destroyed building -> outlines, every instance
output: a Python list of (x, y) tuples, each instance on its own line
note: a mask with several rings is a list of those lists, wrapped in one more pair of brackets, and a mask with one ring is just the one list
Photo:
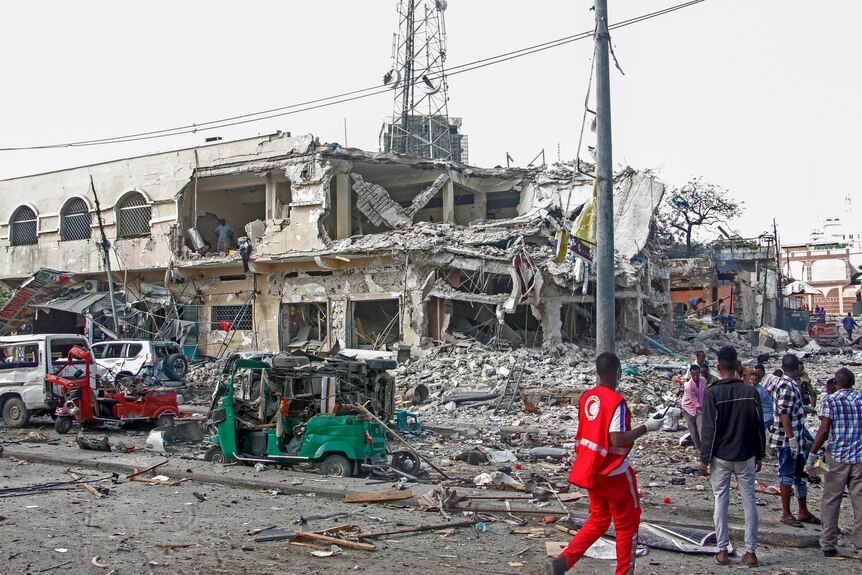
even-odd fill
[[(121, 334), (143, 338), (170, 337), (192, 346), (199, 355), (221, 356), (229, 350), (329, 349), (355, 347), (387, 350), (470, 337), (493, 347), (552, 346), (565, 341), (590, 341), (594, 333), (594, 273), (586, 260), (565, 252), (569, 236), (557, 232), (570, 222), (581, 228), (592, 215), (592, 170), (560, 164), (547, 168), (478, 168), (456, 163), (321, 145), (313, 136), (275, 134), (0, 181), (0, 279), (14, 288), (43, 267), (73, 274), (67, 290), (41, 305), (34, 329), (60, 331), (111, 332), (111, 306), (105, 303), (106, 283), (91, 176), (110, 249)], [(619, 338), (672, 334), (669, 270), (662, 251), (652, 245), (655, 212), (665, 187), (653, 174), (626, 168), (615, 177), (616, 273)], [(221, 219), (234, 233), (222, 232), (229, 244), (226, 252), (217, 252)]]

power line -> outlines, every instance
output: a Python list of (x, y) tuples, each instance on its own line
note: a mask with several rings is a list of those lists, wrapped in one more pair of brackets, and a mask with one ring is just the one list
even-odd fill
[[(379, 85), (265, 110), (199, 123), (195, 123), (177, 127), (112, 137), (42, 145), (9, 147), (0, 147), (0, 151), (13, 151), (36, 150), (106, 145), (161, 138), (213, 130), (271, 119), (336, 105), (370, 97), (391, 91), (392, 87), (384, 84)], [(444, 75), (454, 76), (565, 45), (592, 37), (594, 30), (587, 31), (481, 59), (449, 68)], [(609, 30), (618, 29), (671, 13), (707, 1), (705, 0), (692, 0), (683, 3), (608, 25)], [(436, 80), (441, 78), (437, 76), (429, 79)]]

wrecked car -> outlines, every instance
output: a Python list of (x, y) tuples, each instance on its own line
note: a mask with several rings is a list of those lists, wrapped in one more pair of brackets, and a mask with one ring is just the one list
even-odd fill
[(176, 391), (159, 386), (153, 387), (142, 386), (128, 387), (123, 385), (127, 378), (123, 378), (119, 383), (113, 383), (108, 378), (94, 377), (92, 371), (93, 360), (89, 349), (75, 346), (68, 352), (68, 361), (54, 373), (47, 374), (44, 379), (45, 404), (55, 406), (55, 432), (66, 434), (77, 420), (82, 426), (97, 425), (118, 428), (130, 423), (154, 422), (159, 426), (172, 425), (179, 413)]
[(352, 476), (360, 470), (362, 464), (376, 464), (384, 462), (388, 453), (384, 427), (352, 406), (361, 405), (385, 421), (393, 415), (394, 387), (392, 379), (386, 370), (396, 367), (396, 361), (380, 359), (360, 360), (337, 356), (326, 358), (282, 353), (260, 359), (230, 358), (231, 373), (228, 383), (215, 388), (210, 408), (209, 423), (214, 432), (209, 439), (213, 444), (204, 457), (209, 461), (275, 464), (283, 466), (305, 463), (318, 467), (325, 475)]
[(21, 428), (27, 424), (31, 416), (53, 413), (56, 406), (47, 403), (43, 387), (46, 375), (53, 373), (65, 373), (64, 368), (72, 364), (65, 359), (72, 346), (79, 346), (84, 349), (89, 349), (85, 337), (72, 334), (41, 334), (39, 335), (21, 335), (0, 337), (0, 404), (5, 425), (12, 428)]

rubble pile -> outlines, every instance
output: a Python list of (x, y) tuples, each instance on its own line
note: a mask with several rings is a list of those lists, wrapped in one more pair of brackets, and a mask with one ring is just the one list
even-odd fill
[[(518, 462), (538, 463), (548, 474), (563, 471), (574, 448), (578, 399), (584, 391), (595, 384), (593, 350), (565, 343), (549, 352), (538, 347), (499, 351), (471, 341), (433, 348), (394, 369), (400, 409), (417, 414), (425, 430), (412, 438), (417, 448), (463, 472), (476, 471), (476, 465), (511, 466)], [(618, 351), (624, 364), (620, 389), (635, 417), (641, 418), (669, 406), (678, 407), (687, 369), (697, 351), (705, 351), (711, 362), (720, 346), (734, 345), (747, 368), (762, 360), (769, 373), (779, 367), (783, 353), (754, 346), (737, 334), (725, 334), (711, 328), (688, 340), (671, 340), (666, 343), (679, 354), (672, 358), (659, 352), (640, 354), (636, 345), (624, 345)], [(656, 469), (674, 469), (694, 464), (696, 456), (692, 450), (679, 448), (687, 430), (680, 424), (676, 429), (642, 438), (633, 455), (640, 465)], [(806, 369), (821, 397), (825, 391), (825, 382), (840, 366), (862, 366), (862, 353), (849, 349), (822, 351), (796, 351), (806, 361)], [(428, 397), (423, 404), (410, 404), (413, 397)], [(810, 428), (817, 429), (816, 417), (811, 416)], [(423, 385), (428, 393), (415, 392)], [(658, 474), (657, 479), (671, 480)]]
[(217, 361), (198, 363), (189, 365), (189, 371), (186, 377), (183, 395), (185, 399), (185, 403), (191, 404), (202, 403), (209, 403), (213, 390), (220, 381), (227, 382), (227, 376), (223, 375), (224, 364), (224, 360), (217, 360)]

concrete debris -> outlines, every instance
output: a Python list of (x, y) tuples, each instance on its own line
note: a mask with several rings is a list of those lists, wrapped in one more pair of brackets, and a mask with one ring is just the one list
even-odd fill
[(154, 428), (149, 434), (146, 443), (146, 450), (158, 453), (165, 453), (176, 449), (184, 445), (197, 444), (204, 440), (205, 436), (203, 431), (198, 423), (193, 421), (180, 421), (173, 425)]

